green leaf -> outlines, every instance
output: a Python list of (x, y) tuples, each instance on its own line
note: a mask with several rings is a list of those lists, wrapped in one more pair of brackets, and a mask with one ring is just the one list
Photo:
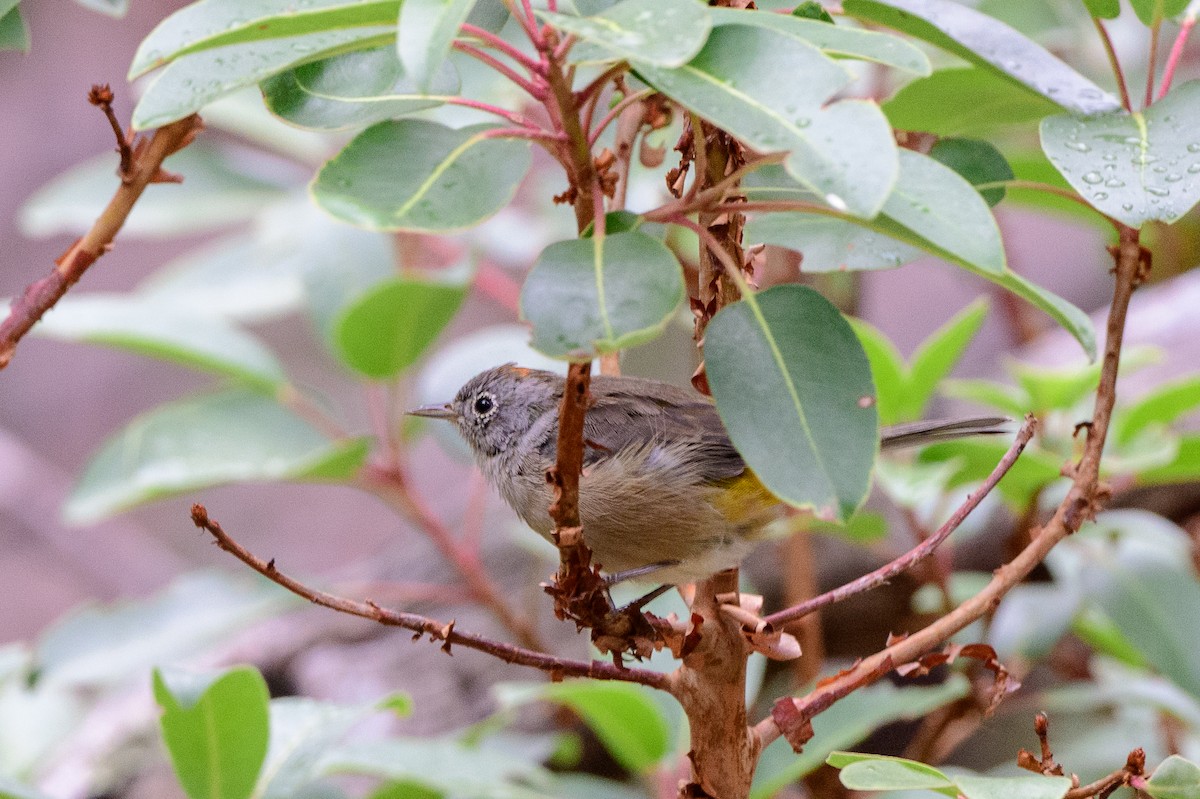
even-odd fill
[(1006, 269), (1006, 259), (998, 226), (987, 205), (971, 185), (952, 169), (931, 158), (909, 150), (900, 150), (900, 175), (883, 208), (884, 223), (893, 222), (932, 245), (934, 251), (977, 272), (1003, 274)]
[[(944, 462), (955, 463), (958, 467), (951, 480), (952, 487), (984, 480), (1008, 450), (1008, 443), (977, 438), (937, 443), (924, 448), (917, 458), (923, 463)], [(1026, 450), (1000, 481), (997, 487), (1001, 495), (1019, 509), (1023, 509), (1035, 493), (1061, 477), (1062, 459), (1041, 450)]]
[(829, 764), (840, 769), (839, 779), (845, 787), (854, 790), (931, 790), (954, 798), (958, 792), (952, 780), (939, 770), (919, 762), (895, 757), (836, 752), (826, 760)]
[(800, 266), (804, 272), (821, 272), (873, 270), (894, 268), (921, 257), (920, 249), (883, 233), (845, 219), (802, 213), (778, 212), (751, 216), (744, 229), (744, 241), (782, 247), (799, 252), (804, 256)]
[(268, 749), (253, 795), (253, 799), (288, 799), (301, 795), (302, 790), (325, 775), (323, 757), (357, 723), (378, 709), (375, 703), (341, 705), (296, 697), (271, 700), (269, 708), (270, 736)]
[(1168, 425), (1200, 406), (1200, 376), (1192, 376), (1158, 386), (1131, 404), (1119, 409), (1114, 413), (1113, 426), (1113, 437), (1119, 443), (1129, 443), (1141, 432), (1151, 425)]
[(346, 54), (309, 63), (267, 79), (261, 86), (266, 106), (275, 114), (293, 124), (309, 129), (334, 130), (364, 126), (442, 104), (445, 95), (456, 94), (460, 86), (457, 75), (448, 62), (433, 75), (427, 93), (420, 90), (402, 68), (394, 47), (385, 46)]
[(653, 768), (669, 753), (670, 731), (659, 706), (642, 686), (627, 683), (594, 681), (571, 681), (545, 684), (515, 684), (503, 686), (499, 694), (502, 704), (509, 707), (537, 700), (553, 701), (569, 707), (583, 719), (622, 767), (635, 774), (644, 774)]
[(1178, 755), (1171, 755), (1156, 768), (1143, 790), (1154, 799), (1188, 799), (1192, 797), (1200, 796), (1200, 766)]
[(392, 40), (394, 26), (354, 28), (237, 44), (192, 53), (176, 59), (154, 78), (139, 101), (133, 113), (133, 125), (136, 130), (145, 130), (165, 125), (197, 111), (221, 96), (239, 88), (255, 84), (296, 65), (350, 51), (378, 46)]
[(239, 667), (226, 672), (206, 685), (197, 696), (194, 680), (183, 681), (177, 674), (154, 670), (154, 697), (163, 711), (160, 721), (163, 737), (180, 783), (191, 799), (247, 799), (253, 789), (267, 751), (269, 723), (267, 685), (258, 671), (249, 667)]
[(662, 242), (638, 230), (597, 237), (556, 242), (545, 249), (529, 274), (521, 293), (521, 315), (533, 325), (532, 347), (554, 358), (591, 358), (593, 353), (610, 353), (655, 339), (672, 317), (685, 295), (680, 267), (674, 255)]
[(372, 379), (395, 378), (416, 362), (455, 315), (466, 294), (467, 287), (396, 278), (379, 285), (344, 309), (335, 325), (334, 340), (344, 363)]
[(903, 413), (896, 421), (912, 421), (922, 417), (927, 406), (941, 382), (960, 360), (967, 347), (978, 333), (988, 315), (990, 304), (987, 298), (979, 298), (958, 313), (924, 340), (913, 355), (906, 402), (902, 405)]
[(942, 68), (929, 76), (909, 83), (883, 104), (883, 110), (894, 127), (905, 130), (927, 131), (943, 136), (988, 135), (1004, 128), (1036, 121), (1060, 110), (1057, 105), (1039, 95), (1031, 93), (985, 68), (974, 66)]
[[(1011, 180), (1015, 176), (1005, 157), (990, 143), (980, 140), (956, 138), (941, 138), (929, 151), (929, 156), (952, 169), (974, 186)], [(1005, 198), (1004, 187), (981, 189), (980, 194), (988, 205), (993, 207)]]
[(1083, 0), (1084, 4), (1092, 16), (1104, 19), (1114, 19), (1120, 15), (1120, 4), (1119, 0)]
[(920, 49), (898, 37), (880, 32), (829, 24), (812, 18), (803, 18), (795, 14), (803, 7), (799, 6), (788, 16), (757, 11), (726, 8), (708, 8), (715, 25), (751, 25), (767, 28), (807, 42), (832, 57), (849, 58), (878, 63), (921, 76), (930, 74), (931, 68), (928, 58)]
[(1012, 362), (1009, 369), (1018, 384), (1024, 391), (1029, 403), (1027, 410), (1040, 414), (1052, 410), (1070, 410), (1094, 392), (1099, 382), (1101, 364), (1095, 363), (1079, 367), (1043, 367), (1023, 362)]
[(420, 90), (430, 91), (437, 76), (444, 64), (461, 25), (465, 22), (477, 0), (404, 0), (400, 5), (396, 44), (396, 49), (405, 72)]
[[(873, 220), (865, 220), (821, 209), (821, 214), (858, 225), (942, 257), (1011, 291), (1047, 313), (1076, 338), (1091, 359), (1096, 355), (1095, 332), (1090, 318), (1074, 305), (1005, 268), (1000, 272), (974, 264), (917, 234), (884, 214)], [(990, 250), (992, 257), (1003, 256), (1003, 248), (982, 247), (979, 242), (964, 243), (947, 220), (959, 210), (949, 208), (946, 198), (930, 194), (930, 185), (920, 179), (927, 174), (934, 176), (933, 185), (943, 185), (967, 198), (980, 211), (987, 214), (990, 225), (978, 217), (980, 231), (996, 225), (980, 196), (950, 169), (910, 151), (901, 151), (903, 162), (921, 168), (902, 170), (898, 190), (904, 197), (897, 204), (909, 203), (910, 215), (919, 218), (921, 207), (938, 209), (936, 223), (929, 232), (945, 236), (946, 244), (968, 250)], [(814, 197), (803, 188), (780, 173), (767, 168), (749, 175), (747, 193), (751, 199), (811, 201)], [(834, 235), (818, 225), (817, 229), (831, 238), (817, 243), (814, 251), (825, 257), (841, 256), (844, 264), (861, 263), (872, 268), (880, 268), (907, 255), (906, 251), (887, 250), (884, 242), (872, 242), (872, 251), (880, 256), (856, 261), (844, 250), (837, 252)], [(784, 212), (774, 214), (786, 220), (752, 225), (749, 240), (770, 235), (766, 242), (790, 247), (805, 246), (799, 234), (789, 234), (787, 225), (805, 219), (805, 214)], [(845, 248), (856, 242), (854, 238), (844, 237)]]
[(1086, 644), (1102, 654), (1140, 670), (1146, 670), (1148, 666), (1143, 655), (1105, 614), (1095, 607), (1087, 607), (1077, 614), (1071, 626), (1071, 631)]
[(992, 278), (993, 282), (1021, 297), (1050, 316), (1079, 342), (1089, 360), (1095, 360), (1097, 354), (1095, 329), (1089, 316), (1076, 306), (1046, 289), (1031, 282), (1015, 272), (1007, 271), (1002, 275)]
[(929, 42), (1047, 99), (1068, 110), (1082, 114), (1095, 114), (1119, 110), (1119, 101), (1033, 41), (1004, 23), (952, 0), (844, 0), (844, 13), (872, 22), (882, 24)]
[(92, 294), (67, 297), (58, 303), (33, 330), (37, 335), (60, 340), (108, 345), (238, 379), (265, 389), (273, 388), (287, 381), (282, 366), (270, 351), (253, 336), (214, 315), (185, 310), (171, 305), (133, 296)]
[(1143, 485), (1177, 484), (1190, 483), (1200, 479), (1200, 435), (1192, 434), (1180, 437), (1179, 449), (1175, 458), (1169, 463), (1164, 465), (1142, 470), (1136, 475), (1138, 484)]
[(834, 19), (825, 9), (818, 0), (806, 0), (793, 9), (791, 13), (794, 17), (817, 20), (834, 25)]
[(1032, 403), (1027, 394), (1020, 388), (993, 381), (981, 379), (956, 379), (944, 381), (940, 390), (945, 396), (960, 399), (995, 408), (1016, 417), (1021, 417), (1032, 410)]
[[(761, 151), (790, 151), (785, 166), (795, 178), (833, 207), (868, 219), (878, 213), (894, 183), (898, 169), (895, 143), (890, 128), (875, 103), (859, 100), (848, 100), (827, 104), (831, 97), (851, 82), (849, 73), (807, 42), (771, 29), (741, 25), (723, 25), (714, 29), (702, 51), (688, 65), (672, 70), (634, 61), (634, 69), (651, 86)], [(804, 80), (780, 80), (778, 75), (805, 75)]]
[(310, 187), (317, 204), (337, 218), (366, 229), (444, 232), (471, 227), (507, 205), (532, 161), (529, 142), (491, 136), (496, 127), (486, 124), (454, 129), (420, 119), (378, 123), (362, 132), (320, 170)]
[(84, 691), (119, 686), (132, 678), (143, 679), (146, 671), (156, 664), (192, 656), (269, 615), (289, 607), (294, 598), (277, 587), (256, 578), (216, 572), (193, 572), (178, 577), (159, 593), (146, 599), (79, 607), (47, 629), (38, 640), (35, 658), (40, 680)]
[(454, 739), (425, 737), (403, 739), (397, 738), (344, 745), (325, 754), (322, 770), (327, 774), (349, 774), (370, 776), (388, 780), (403, 780), (456, 797), (471, 799), (510, 795), (523, 796), (515, 787), (516, 783), (542, 782), (547, 774), (536, 761), (486, 747), (468, 746)]
[(799, 285), (785, 285), (747, 296), (717, 313), (707, 329), (705, 353), (708, 379), (721, 416), (735, 446), (764, 484), (780, 499), (797, 507), (812, 508), (818, 517), (840, 521), (851, 515), (865, 497), (878, 445), (878, 423), (869, 364), (860, 343), (846, 320), (817, 292)]
[(1046, 118), (1041, 123), (1041, 144), (1049, 159), (1081, 196), (1098, 210), (1136, 229), (1148, 221), (1176, 222), (1200, 201), (1200, 94), (1200, 81), (1190, 81), (1180, 86), (1144, 111), (1131, 114), (1117, 113), (1088, 118), (1063, 115)]
[(878, 683), (856, 691), (836, 703), (813, 720), (814, 736), (804, 747), (804, 751), (797, 756), (783, 740), (778, 740), (762, 753), (751, 791), (751, 799), (768, 799), (778, 794), (784, 787), (821, 766), (835, 750), (859, 743), (881, 727), (896, 721), (915, 721), (936, 709), (967, 695), (971, 688), (962, 674), (953, 674), (941, 685), (920, 686), (906, 685), (902, 687), (886, 683)]
[(1200, 664), (1194, 654), (1198, 645), (1196, 631), (1192, 626), (1179, 624), (1180, 619), (1200, 618), (1200, 585), (1185, 560), (1164, 549), (1156, 549), (1132, 535), (1115, 539), (1087, 540), (1088, 546), (1084, 551), (1086, 566), (1080, 571), (1085, 595), (1095, 603), (1155, 670), (1195, 697), (1200, 697)]
[(401, 0), (312, 0), (301, 5), (288, 0), (202, 0), (186, 6), (160, 22), (141, 43), (132, 61), (128, 77), (133, 79), (178, 57), (222, 46), (261, 42), (272, 39), (299, 37), (308, 34), (338, 33), (365, 27), (394, 27)]
[(425, 786), (420, 783), (408, 780), (389, 781), (382, 785), (369, 795), (369, 799), (445, 799), (445, 794), (441, 791)]
[(261, 393), (243, 389), (230, 390), (192, 397), (158, 407), (138, 417), (111, 438), (91, 460), (68, 499), (64, 512), (69, 520), (79, 523), (97, 520), (133, 506), (165, 496), (231, 482), (263, 480), (344, 480), (356, 472), (368, 449), (366, 440), (330, 441), (317, 430)]
[[(582, 41), (594, 45), (601, 51), (621, 59), (635, 59), (650, 65), (670, 68), (682, 66), (698, 53), (708, 37), (712, 26), (709, 10), (693, 0), (623, 0), (593, 17), (581, 17), (541, 10), (535, 12), (560, 31), (574, 35)], [(593, 60), (592, 48), (578, 48), (572, 54), (572, 60)]]
[[(251, 175), (228, 153), (209, 143), (199, 141), (170, 157), (164, 167), (185, 177), (183, 184), (151, 184), (131, 212), (121, 233), (122, 237), (168, 237), (186, 233), (204, 232), (244, 221), (268, 203), (283, 196), (286, 189), (284, 185)], [(118, 180), (114, 174), (118, 159), (111, 152), (76, 165), (39, 188), (25, 203), (21, 210), (20, 225), (26, 236), (41, 237), (62, 234), (82, 235), (92, 226), (116, 191)]]
[(912, 420), (905, 417), (903, 407), (908, 390), (909, 369), (902, 355), (889, 338), (876, 328), (863, 320), (851, 318), (850, 322), (867, 355), (877, 393), (877, 406), (880, 424), (885, 425)]
[(1061, 799), (1072, 787), (1072, 780), (1064, 776), (1027, 775), (1016, 777), (1001, 777), (961, 774), (954, 778), (959, 790), (966, 799)]
[[(1140, 21), (1147, 26), (1156, 26), (1165, 18), (1172, 18), (1183, 12), (1190, 0), (1129, 0)], [(1116, 0), (1112, 3), (1116, 5)]]
[(990, 303), (981, 297), (929, 336), (915, 352), (910, 367), (889, 340), (877, 329), (862, 321), (854, 320), (852, 324), (868, 356), (878, 392), (878, 406), (881, 424), (888, 425), (920, 419), (940, 382), (954, 367), (986, 318)]
[(8, 10), (0, 14), (0, 51), (13, 50), (28, 53), (31, 46), (28, 27), (16, 2), (10, 2)]

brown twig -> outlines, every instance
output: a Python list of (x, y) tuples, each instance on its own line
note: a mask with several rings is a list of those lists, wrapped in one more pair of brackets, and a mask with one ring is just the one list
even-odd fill
[(29, 285), (13, 303), (7, 318), (0, 325), (0, 370), (8, 365), (20, 340), (110, 247), (147, 185), (158, 182), (178, 182), (182, 179), (163, 171), (162, 164), (166, 158), (188, 145), (202, 128), (201, 118), (194, 114), (156, 130), (150, 138), (139, 139), (133, 146), (121, 132), (111, 112), (111, 92), (104, 87), (93, 87), (88, 99), (103, 109), (117, 136), (118, 150), (121, 154), (120, 185), (91, 228), (62, 255), (49, 275)]
[(110, 124), (117, 143), (117, 150), (120, 159), (118, 173), (124, 183), (132, 170), (133, 153), (130, 138), (125, 135), (112, 107), (114, 95), (109, 84), (99, 84), (91, 86), (88, 96), (88, 101), (102, 110)]
[(442, 649), (450, 655), (452, 645), (459, 645), (487, 653), (507, 662), (533, 667), (549, 673), (553, 679), (574, 676), (634, 682), (657, 688), (664, 688), (667, 682), (666, 675), (646, 670), (622, 668), (598, 661), (581, 661), (556, 657), (473, 634), (457, 631), (453, 620), (447, 623), (416, 614), (383, 608), (370, 601), (357, 601), (316, 590), (281, 572), (275, 567), (274, 560), (264, 561), (237, 542), (215, 521), (210, 518), (203, 505), (193, 505), (191, 516), (194, 523), (211, 534), (219, 547), (272, 581), (315, 604), (341, 612), (373, 620), (382, 624), (399, 627), (443, 642)]
[(954, 532), (1013, 466), (1036, 431), (1038, 421), (1031, 414), (1026, 419), (1009, 449), (986, 479), (954, 512), (936, 531), (911, 550), (885, 565), (859, 578), (792, 607), (777, 612), (766, 617), (768, 623), (778, 626), (801, 618), (821, 608), (844, 600), (851, 596), (882, 585), (930, 556), (949, 535)]
[(877, 681), (884, 665), (914, 661), (992, 609), (1043, 560), (1053, 547), (1099, 511), (1109, 492), (1099, 479), (1100, 462), (1116, 395), (1116, 383), (1127, 311), (1134, 288), (1145, 278), (1149, 254), (1141, 247), (1137, 230), (1122, 225), (1118, 244), (1112, 250), (1116, 263), (1114, 292), (1108, 320), (1105, 352), (1094, 410), (1083, 455), (1073, 470), (1072, 486), (1048, 523), (1016, 557), (996, 571), (994, 577), (983, 590), (929, 626), (894, 643), (819, 686), (805, 697), (780, 700), (789, 706), (782, 712), (779, 704), (774, 713), (754, 726), (764, 746), (783, 734), (795, 748), (806, 742), (806, 725), (814, 715), (829, 704), (829, 697)]
[(1147, 108), (1152, 104), (1154, 95), (1155, 76), (1161, 31), (1162, 20), (1158, 19), (1151, 27), (1151, 32), (1147, 63), (1147, 75), (1143, 103), (1143, 108)]
[(417, 495), (409, 489), (408, 481), (399, 467), (369, 464), (360, 471), (358, 485), (378, 497), (417, 525), (443, 556), (458, 572), (475, 598), (489, 610), (497, 620), (525, 646), (531, 649), (544, 649), (532, 626), (511, 607), (499, 588), (491, 579), (473, 547), (461, 544), (447, 527)]

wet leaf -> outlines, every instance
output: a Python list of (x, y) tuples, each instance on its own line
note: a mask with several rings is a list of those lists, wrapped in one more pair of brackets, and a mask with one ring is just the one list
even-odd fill
[(645, 63), (668, 68), (683, 66), (699, 52), (710, 32), (712, 24), (708, 9), (692, 0), (623, 0), (594, 16), (582, 17), (539, 10), (537, 15), (561, 31), (571, 34), (594, 47), (575, 47), (570, 58), (582, 61), (599, 60), (596, 50), (621, 59), (636, 59)]

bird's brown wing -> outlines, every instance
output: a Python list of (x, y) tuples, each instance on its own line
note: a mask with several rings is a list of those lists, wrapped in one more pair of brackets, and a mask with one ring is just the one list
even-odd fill
[[(734, 448), (712, 403), (689, 391), (656, 381), (635, 378), (599, 376), (593, 380), (591, 391), (594, 401), (585, 418), (585, 442), (584, 465), (588, 466), (627, 450), (648, 450), (649, 463), (658, 457), (670, 460), (687, 459), (687, 466), (701, 481), (714, 482), (738, 476), (745, 471), (745, 463)], [(544, 442), (542, 456), (555, 458), (557, 433)], [(663, 463), (663, 467), (671, 467), (673, 463)]]

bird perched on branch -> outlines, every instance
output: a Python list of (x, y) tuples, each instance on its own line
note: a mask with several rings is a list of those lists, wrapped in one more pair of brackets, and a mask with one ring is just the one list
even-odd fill
[[(585, 541), (606, 573), (634, 577), (645, 575), (660, 583), (689, 583), (738, 564), (760, 538), (764, 526), (776, 517), (782, 504), (764, 487), (733, 446), (711, 400), (697, 393), (655, 380), (621, 376), (595, 376), (591, 382), (592, 403), (585, 414), (583, 473), (580, 480), (579, 507)], [(555, 526), (547, 510), (553, 496), (545, 472), (556, 463), (559, 410), (566, 381), (559, 374), (507, 364), (481, 372), (463, 385), (452, 401), (416, 408), (411, 415), (454, 421), (486, 477), (519, 516), (548, 540)], [(983, 417), (949, 421), (918, 422), (883, 429), (882, 447), (911, 446), (972, 435), (1004, 432), (1005, 418)]]

